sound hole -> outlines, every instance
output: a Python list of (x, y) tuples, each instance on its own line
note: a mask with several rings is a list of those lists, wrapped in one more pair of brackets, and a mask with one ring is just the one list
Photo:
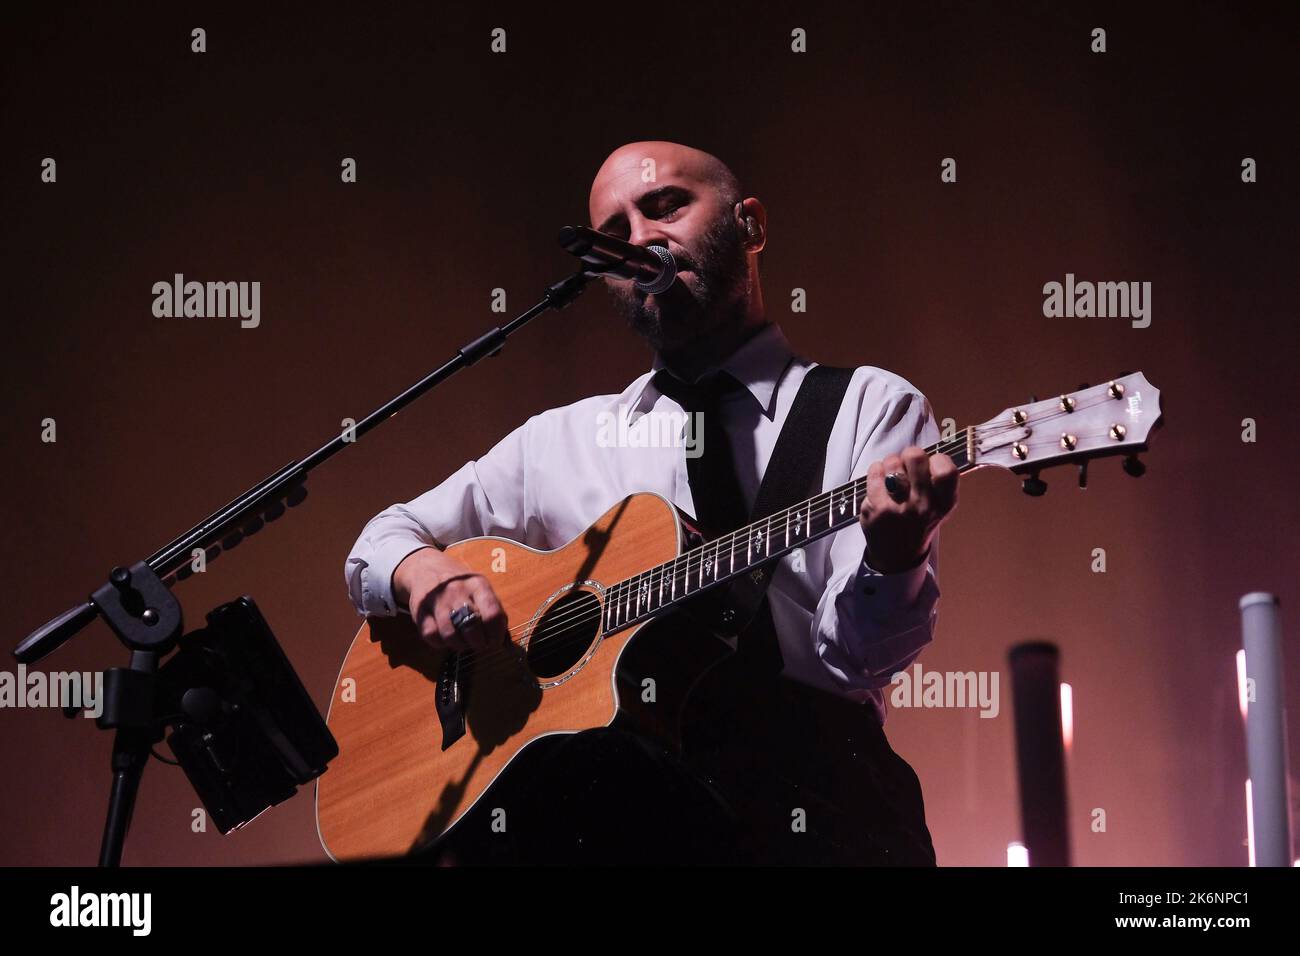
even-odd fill
[(601, 606), (598, 598), (591, 592), (572, 590), (552, 604), (535, 627), (528, 642), (527, 660), (532, 673), (539, 678), (551, 678), (564, 674), (586, 655), (600, 629), (601, 619)]

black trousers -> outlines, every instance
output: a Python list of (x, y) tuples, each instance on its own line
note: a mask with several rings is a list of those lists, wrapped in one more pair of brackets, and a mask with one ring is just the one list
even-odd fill
[(672, 752), (633, 732), (613, 726), (539, 739), (517, 757), (482, 798), (432, 852), (438, 863), (503, 865), (655, 865), (751, 863), (745, 849), (743, 827), (721, 793), (674, 756)]
[(609, 727), (543, 738), (522, 752), (477, 804), (423, 859), (461, 865), (893, 865), (934, 866), (935, 860), (917, 775), (889, 746), (877, 721), (862, 707), (793, 685), (763, 696), (764, 721), (716, 722), (689, 730), (683, 756), (641, 735), (620, 719)]

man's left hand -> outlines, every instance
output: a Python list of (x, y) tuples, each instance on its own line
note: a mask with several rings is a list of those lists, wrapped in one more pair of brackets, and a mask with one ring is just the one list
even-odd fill
[[(944, 453), (929, 457), (921, 447), (909, 446), (900, 453), (872, 463), (868, 469), (866, 494), (859, 510), (859, 517), (867, 542), (867, 563), (882, 574), (898, 573), (917, 566), (928, 554), (931, 542), (940, 525), (956, 507), (959, 472), (952, 459)], [(895, 476), (897, 499), (887, 491), (885, 477), (892, 472)]]

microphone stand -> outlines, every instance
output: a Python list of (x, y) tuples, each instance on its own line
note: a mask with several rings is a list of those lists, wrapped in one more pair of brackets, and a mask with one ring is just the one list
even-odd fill
[(113, 780), (98, 865), (108, 867), (119, 865), (143, 770), (153, 745), (164, 737), (155, 709), (158, 663), (179, 641), (183, 628), (183, 611), (168, 586), (184, 578), (194, 549), (228, 549), (284, 513), (284, 504), (292, 508), (306, 498), (305, 480), (309, 472), (461, 369), (500, 352), (509, 336), (543, 311), (566, 308), (600, 272), (588, 266), (547, 288), (541, 301), (503, 327), (495, 327), (463, 346), (450, 360), (355, 424), (355, 439), (338, 436), (300, 460), (290, 462), (206, 518), (143, 561), (111, 570), (108, 581), (83, 602), (75, 605), (29, 634), (13, 652), (16, 661), (26, 664), (37, 662), (64, 644), (97, 617), (102, 617), (130, 652), (128, 668), (113, 668), (105, 673), (103, 710), (95, 722), (101, 730), (115, 729), (112, 764)]

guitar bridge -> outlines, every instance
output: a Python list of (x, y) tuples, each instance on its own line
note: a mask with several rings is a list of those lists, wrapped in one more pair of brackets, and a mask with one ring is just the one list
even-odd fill
[(460, 654), (452, 652), (446, 655), (440, 669), (435, 692), (435, 705), (442, 731), (442, 740), (441, 749), (445, 751), (465, 734), (466, 725), (460, 671)]

